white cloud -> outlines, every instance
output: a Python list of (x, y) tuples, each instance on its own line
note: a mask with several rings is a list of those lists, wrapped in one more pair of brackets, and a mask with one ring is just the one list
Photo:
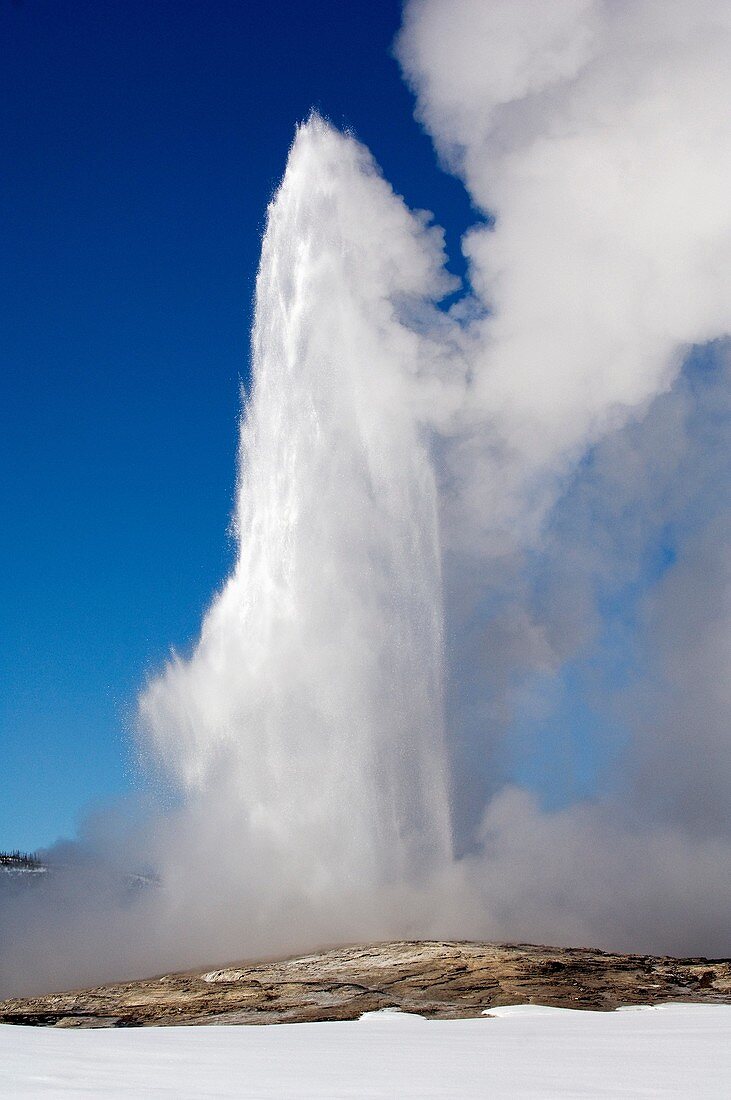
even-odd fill
[[(523, 523), (527, 496), (539, 492), (537, 517), (551, 498), (551, 476), (560, 476), (591, 442), (623, 421), (674, 382), (685, 346), (712, 339), (730, 330), (731, 313), (726, 281), (731, 264), (731, 215), (727, 198), (731, 174), (728, 110), (729, 6), (716, 0), (688, 3), (502, 0), (420, 0), (407, 6), (398, 49), (405, 73), (417, 92), (417, 111), (449, 163), (461, 174), (475, 204), (496, 219), (494, 227), (476, 226), (464, 240), (473, 288), (490, 315), (472, 325), (468, 342), (473, 378), (462, 415), (472, 429), (469, 445), (460, 439), (451, 472), (462, 479), (464, 512), (478, 530)], [(490, 449), (501, 444), (502, 489), (494, 492)], [(476, 476), (465, 474), (466, 457)]]

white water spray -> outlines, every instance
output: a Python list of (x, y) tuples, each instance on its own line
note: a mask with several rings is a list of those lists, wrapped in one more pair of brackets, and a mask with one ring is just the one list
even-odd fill
[(432, 291), (433, 270), (439, 270), (438, 243), (392, 194), (365, 150), (314, 117), (298, 131), (281, 188), (270, 207), (257, 286), (253, 349), (253, 389), (243, 424), (236, 523), (239, 551), (235, 571), (206, 616), (199, 645), (191, 659), (173, 661), (142, 698), (142, 716), (163, 758), (183, 784), (209, 798), (228, 797), (237, 804), (247, 850), (261, 846), (273, 859), (272, 879), (296, 860), (298, 885), (312, 901), (356, 883), (362, 888), (409, 881), (449, 856), (450, 840), (443, 721), (443, 623), (437, 500), (434, 476), (408, 394), (415, 375), (415, 336), (398, 322), (395, 303)]

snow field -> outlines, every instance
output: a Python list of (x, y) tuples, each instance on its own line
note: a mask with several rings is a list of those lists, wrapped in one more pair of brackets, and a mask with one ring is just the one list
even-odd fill
[(491, 1018), (436, 1022), (396, 1012), (370, 1013), (357, 1022), (253, 1026), (213, 1026), (98, 1030), (48, 1029), (0, 1025), (0, 1097), (45, 1098), (228, 1098), (266, 1100), (350, 1098), (460, 1098), (522, 1098), (681, 1097), (694, 1100), (731, 1097), (731, 1006), (681, 1004), (601, 1013), (522, 1006), (490, 1010)]

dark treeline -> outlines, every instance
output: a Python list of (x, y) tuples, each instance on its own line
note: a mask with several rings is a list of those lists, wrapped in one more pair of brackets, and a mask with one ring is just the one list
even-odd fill
[(0, 867), (4, 866), (9, 867), (17, 867), (27, 869), (36, 869), (41, 867), (41, 862), (36, 852), (24, 852), (16, 849), (12, 851), (0, 851)]

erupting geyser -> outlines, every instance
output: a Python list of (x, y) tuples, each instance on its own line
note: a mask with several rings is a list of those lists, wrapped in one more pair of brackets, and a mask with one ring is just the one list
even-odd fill
[(184, 785), (215, 798), (224, 773), (229, 797), (238, 801), (247, 848), (262, 846), (276, 862), (273, 875), (296, 860), (299, 881), (310, 896), (356, 883), (367, 888), (409, 879), (449, 857), (450, 835), (444, 738), (442, 589), (436, 482), (409, 390), (417, 373), (418, 339), (398, 322), (397, 309), (438, 289), (433, 274), (439, 246), (395, 197), (364, 149), (314, 116), (297, 133), (283, 182), (270, 207), (257, 285), (253, 348), (253, 385), (242, 428), (236, 527), (239, 548), (236, 568), (206, 616), (199, 645), (190, 660), (174, 660), (141, 700), (145, 723), (164, 759)]
[[(192, 656), (172, 659), (141, 696), (142, 739), (169, 774), (181, 797), (122, 824), (101, 814), (32, 892), (0, 898), (5, 990), (41, 989), (345, 942), (431, 936), (584, 944), (652, 953), (728, 954), (731, 887), (728, 541), (731, 528), (729, 307), (731, 150), (727, 108), (731, 21), (724, 0), (551, 0), (421, 0), (407, 4), (397, 50), (424, 124), (484, 218), (462, 239), (469, 275), (453, 308), (436, 306), (450, 289), (441, 232), (394, 194), (366, 149), (314, 116), (297, 132), (281, 187), (270, 206), (256, 293), (251, 386), (242, 426), (234, 572), (213, 601)], [(148, 866), (155, 888), (128, 890)]]

